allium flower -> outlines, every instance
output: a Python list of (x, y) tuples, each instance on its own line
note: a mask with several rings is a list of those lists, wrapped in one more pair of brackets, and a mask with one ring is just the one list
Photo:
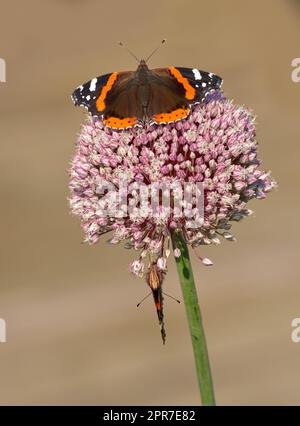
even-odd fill
[[(247, 202), (253, 198), (263, 199), (275, 184), (269, 173), (259, 168), (261, 162), (257, 157), (257, 143), (253, 116), (246, 108), (234, 105), (219, 92), (214, 92), (208, 96), (205, 103), (196, 105), (187, 119), (165, 125), (147, 125), (143, 128), (134, 128), (118, 131), (105, 127), (101, 119), (89, 117), (83, 126), (78, 140), (77, 149), (70, 171), (70, 204), (73, 213), (80, 216), (87, 242), (93, 244), (97, 242), (102, 234), (112, 231), (111, 244), (126, 241), (126, 247), (131, 247), (141, 252), (139, 259), (131, 264), (130, 270), (139, 277), (148, 272), (144, 267), (144, 259), (149, 255), (151, 263), (157, 263), (159, 269), (166, 269), (166, 262), (169, 251), (169, 236), (170, 230), (178, 229), (182, 231), (186, 242), (194, 247), (201, 245), (219, 244), (222, 236), (228, 240), (234, 240), (233, 235), (229, 231), (233, 221), (239, 221), (252, 213), (247, 207)], [(149, 186), (156, 183), (170, 185), (176, 184), (168, 211), (158, 205), (155, 216), (145, 210), (149, 194), (146, 194), (146, 204), (142, 207), (139, 185)], [(185, 183), (195, 184), (201, 183), (204, 192), (202, 217), (197, 217), (194, 195), (189, 202), (174, 203), (178, 186)], [(126, 180), (130, 190), (126, 197), (131, 214), (116, 201), (116, 196), (122, 198), (120, 183), (121, 178)], [(114, 192), (106, 195), (100, 188), (104, 181), (114, 187)], [(116, 215), (107, 214), (113, 205), (118, 209)], [(178, 215), (178, 210), (184, 207), (189, 215)], [(190, 214), (195, 214), (195, 223), (191, 226)], [(208, 266), (212, 262), (205, 258), (202, 262)], [(175, 249), (175, 256), (181, 254)]]
[(174, 256), (175, 258), (179, 258), (181, 254), (181, 253), (180, 249), (176, 248), (174, 251)]
[[(144, 122), (143, 126), (117, 130), (110, 129), (99, 117), (88, 117), (79, 137), (76, 152), (70, 170), (70, 205), (73, 213), (80, 216), (86, 241), (91, 244), (96, 243), (102, 234), (111, 232), (110, 243), (115, 244), (124, 241), (126, 248), (132, 248), (139, 252), (139, 257), (130, 264), (129, 271), (139, 277), (144, 277), (152, 291), (137, 306), (152, 293), (155, 304), (163, 343), (166, 338), (163, 309), (164, 294), (162, 287), (167, 271), (167, 260), (172, 246), (185, 306), (193, 348), (198, 382), (203, 405), (216, 405), (205, 336), (188, 247), (197, 247), (203, 245), (220, 244), (222, 239), (234, 241), (234, 237), (230, 231), (233, 222), (239, 221), (253, 213), (246, 206), (252, 198), (263, 199), (275, 185), (270, 173), (260, 169), (261, 162), (257, 157), (257, 143), (253, 115), (244, 107), (237, 106), (223, 96), (222, 91), (206, 91), (205, 101), (191, 106), (188, 117), (173, 123), (157, 124)], [(84, 86), (80, 86), (75, 92), (75, 104), (85, 105), (83, 99), (90, 99), (90, 95), (83, 96)], [(197, 256), (205, 266), (213, 265), (212, 261), (196, 252)], [(202, 76), (199, 70), (192, 69), (196, 80), (201, 80)], [(180, 81), (185, 89), (188, 82), (183, 76)], [(90, 89), (94, 87), (95, 78), (89, 84)], [(106, 90), (110, 90), (112, 86), (105, 86)], [(206, 82), (202, 82), (202, 88), (206, 86)], [(140, 88), (148, 87), (141, 84)]]

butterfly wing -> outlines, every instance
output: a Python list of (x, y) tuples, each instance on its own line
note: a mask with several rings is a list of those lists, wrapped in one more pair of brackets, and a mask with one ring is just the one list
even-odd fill
[(192, 68), (176, 67), (176, 68), (180, 73), (189, 83), (196, 90), (197, 94), (196, 98), (197, 102), (202, 102), (210, 91), (215, 90), (220, 90), (223, 82), (222, 78), (215, 74), (200, 70), (196, 68)]
[(152, 119), (153, 122), (158, 123), (166, 123), (176, 121), (185, 118), (189, 113), (189, 102), (185, 95), (186, 91), (182, 84), (177, 79), (173, 77), (168, 68), (151, 69), (151, 77), (149, 82), (150, 86), (150, 99), (148, 107), (148, 114)]
[(164, 321), (163, 302), (163, 294), (162, 289), (160, 286), (158, 289), (152, 290), (152, 292), (156, 309), (159, 323), (160, 327), (163, 344), (165, 344), (166, 338), (165, 326)]
[(137, 95), (137, 88), (132, 77), (135, 73), (131, 72), (116, 72), (96, 77), (76, 88), (72, 95), (72, 99), (75, 105), (84, 107), (94, 116), (104, 117), (104, 120), (110, 120), (112, 117), (116, 119), (118, 125), (120, 125), (119, 119), (127, 118), (137, 116), (137, 109), (132, 101)]
[(143, 118), (143, 110), (140, 95), (139, 85), (137, 81), (134, 77), (134, 73), (130, 72), (120, 77), (107, 96), (107, 106), (104, 112), (104, 123), (110, 127), (117, 128), (126, 128), (138, 124)]
[(160, 327), (162, 340), (165, 345), (166, 334), (164, 324), (163, 301), (162, 282), (163, 284), (164, 273), (158, 270), (157, 265), (153, 263), (150, 267), (147, 276), (147, 283), (151, 289), (156, 309)]
[(222, 83), (222, 79), (215, 74), (190, 68), (176, 67), (170, 67), (151, 70), (152, 76), (150, 87), (151, 87), (151, 100), (148, 109), (153, 121), (157, 123), (168, 123), (183, 119), (190, 113), (190, 105), (204, 101), (205, 97), (213, 90), (220, 90)]
[(75, 106), (82, 106), (86, 108), (92, 115), (99, 115), (96, 106), (96, 101), (98, 98), (102, 89), (106, 84), (108, 80), (112, 73), (108, 74), (96, 77), (89, 81), (83, 84), (76, 88), (71, 97)]

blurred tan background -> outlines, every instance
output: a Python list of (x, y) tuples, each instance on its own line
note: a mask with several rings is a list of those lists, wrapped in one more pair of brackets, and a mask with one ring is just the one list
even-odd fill
[[(237, 102), (252, 107), (257, 115), (260, 155), (267, 170), (271, 169), (280, 186), (266, 200), (249, 203), (256, 214), (233, 228), (237, 243), (224, 242), (220, 247), (205, 248), (200, 252), (214, 261), (213, 268), (205, 268), (193, 255), (193, 260), (211, 359), (217, 402), (221, 404), (300, 404), (300, 345), (291, 341), (291, 320), (300, 316), (299, 251), (300, 105), (300, 85), (291, 81), (291, 59), (300, 56), (300, 2), (289, 0), (160, 1), (143, 2), (135, 0), (113, 2), (90, 0), (29, 0), (25, 2), (0, 0), (0, 56), (7, 62), (7, 84), (0, 84), (1, 261), (0, 316), (7, 322), (7, 343), (0, 343), (0, 404), (199, 404), (190, 339), (183, 306), (167, 299), (165, 305), (167, 344), (162, 346), (155, 310), (150, 298), (137, 310), (136, 303), (149, 291), (143, 282), (130, 276), (126, 270), (136, 254), (118, 246), (110, 246), (105, 241), (92, 247), (81, 243), (83, 235), (78, 218), (69, 215), (67, 170), (85, 111), (73, 107), (69, 95), (76, 86), (97, 75), (116, 70), (135, 69), (137, 63), (116, 44), (121, 39), (140, 57), (145, 57), (165, 36), (169, 42), (151, 60), (150, 67), (170, 66), (194, 66), (223, 75), (225, 93)], [(171, 260), (164, 290), (176, 297), (181, 295), (174, 264)]]

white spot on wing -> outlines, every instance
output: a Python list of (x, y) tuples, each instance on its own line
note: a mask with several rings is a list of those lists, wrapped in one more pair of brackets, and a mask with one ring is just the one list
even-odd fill
[(87, 95), (86, 97), (87, 98), (85, 99), (89, 101), (91, 97), (89, 96), (91, 95)]
[(91, 92), (95, 91), (96, 88), (97, 78), (94, 78), (93, 80), (92, 78), (89, 89)]
[(193, 71), (195, 79), (197, 80), (201, 80), (202, 78), (200, 71), (198, 69), (194, 69), (191, 71)]

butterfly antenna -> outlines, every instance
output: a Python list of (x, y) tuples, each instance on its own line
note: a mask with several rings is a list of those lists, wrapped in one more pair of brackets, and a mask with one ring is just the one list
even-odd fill
[(140, 61), (135, 54), (130, 51), (127, 47), (127, 46), (124, 45), (123, 42), (120, 41), (119, 44), (122, 47), (138, 62), (140, 62)]
[(164, 295), (174, 300), (178, 303), (179, 303), (180, 305), (181, 301), (168, 294), (164, 292), (163, 293)]
[(145, 61), (145, 62), (149, 62), (147, 61), (158, 51), (162, 44), (164, 44), (166, 41), (166, 39), (163, 39), (159, 45), (159, 46), (155, 48)]
[(152, 293), (151, 291), (150, 293), (145, 296), (137, 305), (137, 307), (139, 307), (143, 301), (147, 299)]

